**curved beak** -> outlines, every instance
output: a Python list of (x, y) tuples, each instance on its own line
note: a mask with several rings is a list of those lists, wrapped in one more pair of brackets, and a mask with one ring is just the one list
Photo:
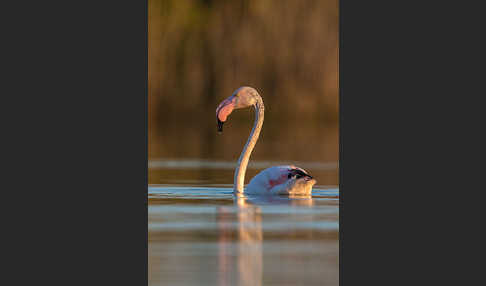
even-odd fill
[(223, 126), (224, 122), (220, 121), (218, 117), (217, 121), (218, 125), (218, 133), (222, 133), (223, 131)]
[(235, 106), (235, 101), (234, 96), (231, 96), (220, 103), (216, 110), (216, 114), (218, 126), (218, 131), (220, 134), (223, 130), (223, 125), (227, 118), (231, 113), (233, 110)]

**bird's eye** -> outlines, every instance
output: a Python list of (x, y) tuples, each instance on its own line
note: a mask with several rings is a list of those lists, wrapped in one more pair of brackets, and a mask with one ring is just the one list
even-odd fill
[(290, 179), (292, 175), (291, 174), (290, 172), (288, 175), (288, 179)]

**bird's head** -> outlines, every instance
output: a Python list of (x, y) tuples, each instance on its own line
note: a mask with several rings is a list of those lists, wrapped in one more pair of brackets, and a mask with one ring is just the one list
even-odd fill
[(252, 106), (256, 104), (258, 100), (258, 93), (255, 89), (251, 87), (244, 86), (235, 90), (231, 96), (224, 100), (220, 103), (216, 110), (216, 114), (218, 126), (218, 132), (222, 132), (224, 123), (228, 117), (234, 109), (239, 109), (246, 108)]

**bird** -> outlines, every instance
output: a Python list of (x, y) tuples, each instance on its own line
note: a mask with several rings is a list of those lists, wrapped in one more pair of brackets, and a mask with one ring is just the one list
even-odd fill
[(253, 128), (237, 162), (234, 175), (234, 194), (261, 195), (310, 195), (312, 191), (312, 187), (316, 184), (316, 180), (305, 170), (293, 165), (273, 166), (262, 171), (252, 178), (244, 190), (244, 180), (247, 167), (251, 153), (255, 146), (262, 128), (264, 119), (264, 104), (262, 98), (255, 88), (247, 86), (242, 86), (235, 90), (232, 95), (221, 102), (216, 109), (217, 125), (217, 129), (220, 134), (223, 132), (223, 124), (228, 120), (228, 116), (236, 109), (241, 109), (253, 106), (255, 111), (255, 118)]

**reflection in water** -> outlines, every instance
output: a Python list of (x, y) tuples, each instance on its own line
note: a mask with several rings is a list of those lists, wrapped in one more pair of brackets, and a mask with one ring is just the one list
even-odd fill
[(266, 197), (234, 196), (230, 185), (224, 186), (216, 184), (204, 187), (200, 182), (198, 186), (188, 186), (150, 185), (148, 192), (149, 206), (148, 204), (149, 285), (338, 285), (338, 240), (339, 190), (335, 188), (315, 188), (311, 197)]
[[(262, 240), (261, 211), (259, 207), (247, 203), (245, 198), (241, 196), (235, 196), (234, 200), (236, 208), (226, 207), (222, 207), (218, 208), (218, 224), (220, 233), (219, 240), (219, 285), (262, 285), (262, 270), (263, 266), (262, 257)], [(235, 258), (232, 253), (234, 242), (232, 241), (231, 232), (228, 231), (235, 220), (237, 224), (236, 243), (237, 244)], [(232, 216), (236, 215), (236, 219)]]
[[(219, 238), (219, 285), (262, 285), (263, 277), (262, 240), (263, 242), (262, 221), (262, 214), (261, 209), (257, 204), (287, 204), (293, 206), (306, 206), (311, 207), (313, 203), (311, 196), (267, 197), (258, 196), (254, 197), (250, 197), (240, 194), (235, 194), (234, 197), (235, 208), (227, 207), (218, 207), (218, 224), (220, 233)], [(236, 256), (234, 260), (231, 251), (234, 244), (229, 230), (233, 221), (237, 222), (237, 232), (235, 240), (237, 245)], [(236, 208), (236, 220), (231, 216)]]

